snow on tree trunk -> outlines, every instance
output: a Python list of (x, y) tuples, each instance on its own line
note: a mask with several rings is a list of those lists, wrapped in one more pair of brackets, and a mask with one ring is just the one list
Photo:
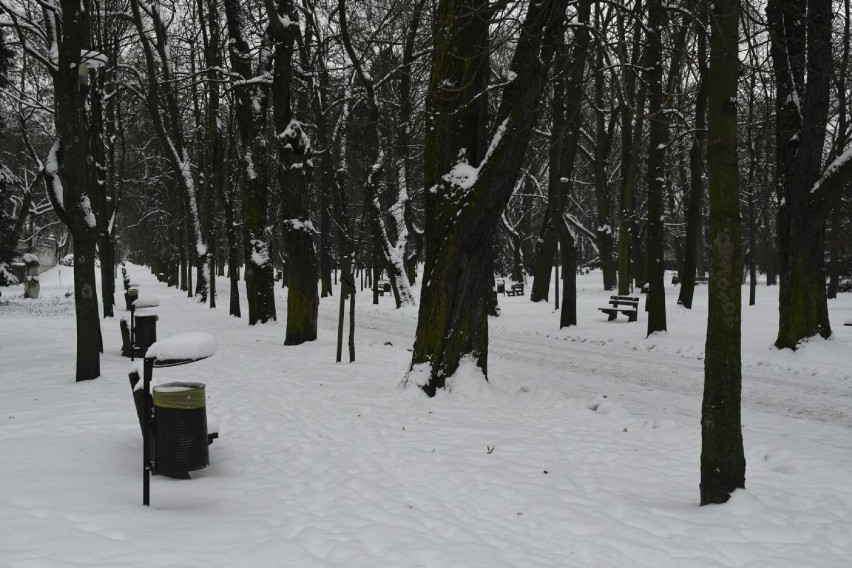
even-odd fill
[(539, 105), (548, 70), (565, 15), (566, 2), (554, 0), (530, 3), (510, 68), (514, 78), (505, 88), (497, 116), (495, 132), (486, 141), (487, 149), (479, 163), (468, 161), (473, 153), (458, 152), (471, 146), (480, 116), (470, 110), (469, 102), (477, 93), (475, 75), (488, 65), (477, 66), (487, 54), (488, 2), (483, 1), (461, 8), (446, 0), (438, 5), (434, 63), (427, 96), (428, 128), (425, 152), (427, 199), (426, 257), (418, 322), (410, 370), (404, 382), (416, 384), (431, 396), (446, 386), (464, 357), (470, 356), (487, 380), (488, 329), (487, 317), (492, 291), (491, 239), (520, 174), (521, 161), (526, 150)]

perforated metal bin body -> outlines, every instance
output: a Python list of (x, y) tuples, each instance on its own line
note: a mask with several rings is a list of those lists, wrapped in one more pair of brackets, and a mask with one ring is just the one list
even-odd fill
[(157, 342), (156, 323), (159, 317), (155, 314), (145, 315), (140, 315), (136, 314), (134, 323), (135, 329), (135, 345), (139, 353), (144, 354), (151, 345)]
[(204, 383), (174, 382), (153, 387), (153, 398), (155, 426), (155, 471), (168, 475), (181, 476), (209, 465), (209, 458), (205, 393)]

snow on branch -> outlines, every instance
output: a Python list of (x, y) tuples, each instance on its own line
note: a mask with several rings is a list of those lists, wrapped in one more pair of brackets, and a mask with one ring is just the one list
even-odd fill
[(811, 188), (810, 193), (816, 197), (821, 197), (820, 190), (825, 187), (829, 187), (845, 179), (852, 177), (852, 145), (850, 145), (842, 154), (834, 159), (827, 167), (820, 178)]
[(599, 254), (599, 250), (597, 244), (597, 235), (582, 224), (580, 220), (570, 213), (563, 213), (563, 221), (565, 228), (573, 235), (576, 242), (576, 234), (574, 230), (575, 228), (587, 238), (594, 251)]
[(53, 199), (60, 208), (64, 208), (64, 191), (59, 174), (59, 159), (58, 154), (61, 147), (61, 139), (57, 138), (54, 143), (49, 152), (44, 167), (44, 172), (48, 179)]

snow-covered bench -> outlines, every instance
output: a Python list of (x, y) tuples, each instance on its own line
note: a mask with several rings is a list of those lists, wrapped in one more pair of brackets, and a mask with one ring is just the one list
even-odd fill
[(512, 282), (509, 288), (505, 292), (507, 296), (524, 296), (524, 284), (521, 282)]
[(638, 321), (638, 310), (639, 298), (628, 296), (611, 296), (609, 300), (609, 306), (597, 308), (608, 315), (608, 322), (617, 318), (618, 313), (622, 313), (628, 316), (628, 322)]

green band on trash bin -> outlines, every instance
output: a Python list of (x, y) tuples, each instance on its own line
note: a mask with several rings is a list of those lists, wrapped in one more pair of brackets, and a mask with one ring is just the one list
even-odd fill
[(177, 409), (196, 409), (205, 407), (205, 386), (203, 383), (183, 382), (173, 382), (164, 384), (154, 387), (153, 392), (153, 403), (155, 407)]

